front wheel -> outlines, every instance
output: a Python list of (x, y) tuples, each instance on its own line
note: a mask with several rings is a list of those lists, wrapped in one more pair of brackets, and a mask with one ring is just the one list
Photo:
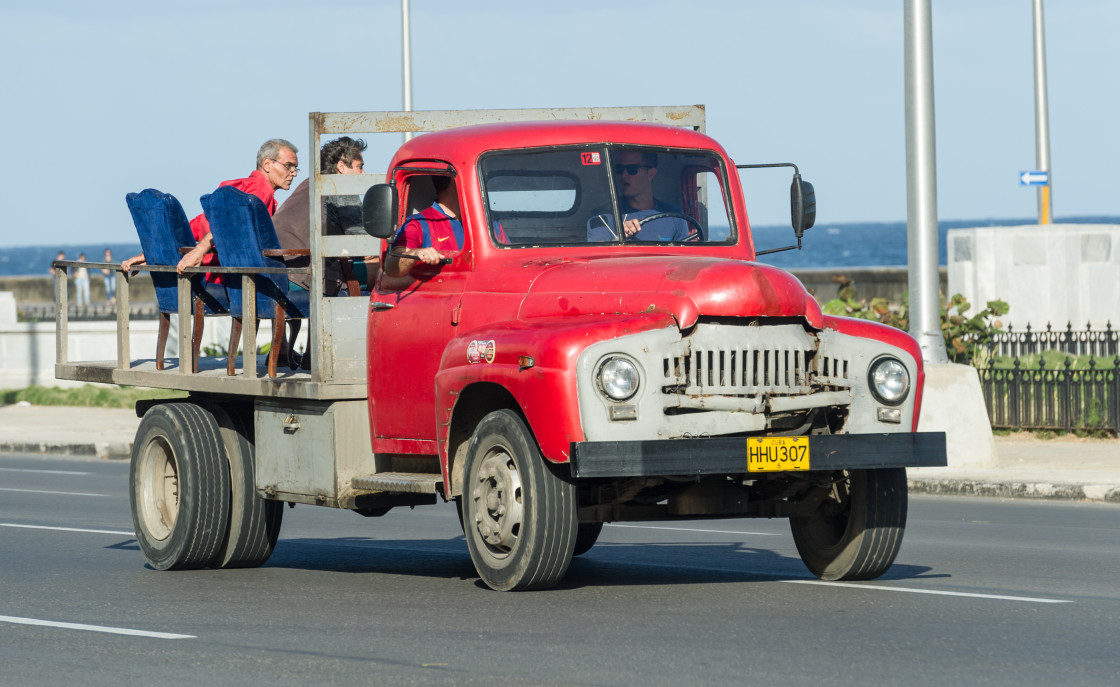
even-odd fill
[(495, 590), (504, 591), (547, 588), (555, 585), (564, 575), (571, 561), (577, 534), (577, 498), (575, 486), (542, 458), (535, 441), (521, 417), (511, 410), (499, 410), (485, 416), (474, 431), (468, 450), (462, 512), (468, 546), (475, 567), (484, 583)]
[(880, 577), (893, 563), (901, 546), (905, 528), (908, 500), (905, 468), (848, 471), (834, 484), (831, 496), (826, 498), (815, 515), (790, 519), (792, 534), (801, 559), (812, 573), (823, 580), (866, 580)]

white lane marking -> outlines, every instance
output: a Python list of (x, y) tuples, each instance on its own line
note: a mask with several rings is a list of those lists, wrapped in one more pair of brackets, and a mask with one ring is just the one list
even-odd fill
[(11, 488), (0, 488), (0, 491), (44, 494), (79, 496), (100, 497), (107, 496), (103, 494), (90, 493), (72, 492), (60, 491), (38, 490)]
[(182, 639), (197, 638), (193, 635), (156, 632), (124, 628), (41, 620), (37, 619), (6, 616), (0, 615), (0, 622), (25, 625), (38, 626), (116, 634), (161, 639)]
[(135, 536), (134, 532), (74, 528), (46, 526), (6, 523), (0, 523), (0, 527), (4, 527), (47, 530), (87, 533)]
[(876, 585), (839, 582), (832, 582), (820, 580), (780, 580), (787, 583), (845, 587), (881, 591), (888, 591), (935, 595), (1014, 601), (1055, 604), (1064, 603), (1073, 603), (1073, 600), (1055, 599), (1046, 599), (1042, 598), (960, 592)]
[(33, 469), (1, 468), (0, 471), (7, 472), (35, 473), (83, 476), (89, 475), (92, 473), (77, 471), (53, 470)]
[(709, 533), (726, 534), (751, 535), (756, 536), (782, 536), (778, 533), (752, 532), (701, 529), (672, 527), (633, 525), (628, 525), (613, 523), (606, 523), (606, 525), (611, 527), (662, 530)]

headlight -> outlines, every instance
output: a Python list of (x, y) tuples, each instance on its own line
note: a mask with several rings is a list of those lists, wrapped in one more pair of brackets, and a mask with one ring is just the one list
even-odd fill
[(623, 401), (633, 396), (636, 392), (640, 383), (640, 374), (635, 364), (626, 358), (618, 357), (607, 358), (598, 368), (597, 380), (600, 390), (607, 396), (616, 401)]
[(889, 357), (882, 357), (873, 362), (869, 370), (868, 380), (870, 388), (875, 398), (882, 403), (889, 405), (897, 405), (903, 402), (908, 395), (910, 384), (909, 374), (906, 368), (899, 360)]

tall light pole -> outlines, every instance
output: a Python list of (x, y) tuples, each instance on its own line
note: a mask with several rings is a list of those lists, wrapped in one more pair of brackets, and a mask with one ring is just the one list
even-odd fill
[(1033, 0), (1033, 22), (1036, 144), (1036, 169), (1048, 173), (1049, 177), (1048, 183), (1040, 186), (1038, 190), (1038, 210), (1039, 224), (1044, 225), (1052, 222), (1052, 203), (1050, 190), (1053, 179), (1051, 171), (1046, 75), (1046, 68), (1042, 0)]
[[(410, 19), (409, 0), (402, 0), (402, 70), (403, 92), (403, 111), (412, 111), (412, 89), (411, 66), (410, 35)], [(412, 132), (404, 132), (403, 136), (405, 143), (412, 138)]]
[(932, 26), (930, 0), (905, 0), (904, 18), (905, 50), (905, 99), (908, 256), (908, 278), (910, 309), (910, 334), (919, 342), (925, 362), (945, 364), (948, 360), (940, 325), (938, 231), (932, 42)]

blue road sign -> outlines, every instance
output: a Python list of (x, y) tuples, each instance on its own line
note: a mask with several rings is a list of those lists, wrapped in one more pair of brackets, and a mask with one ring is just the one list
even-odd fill
[(1049, 186), (1049, 173), (1046, 171), (1036, 170), (1034, 171), (1025, 171), (1021, 172), (1019, 177), (1020, 185), (1027, 186)]

